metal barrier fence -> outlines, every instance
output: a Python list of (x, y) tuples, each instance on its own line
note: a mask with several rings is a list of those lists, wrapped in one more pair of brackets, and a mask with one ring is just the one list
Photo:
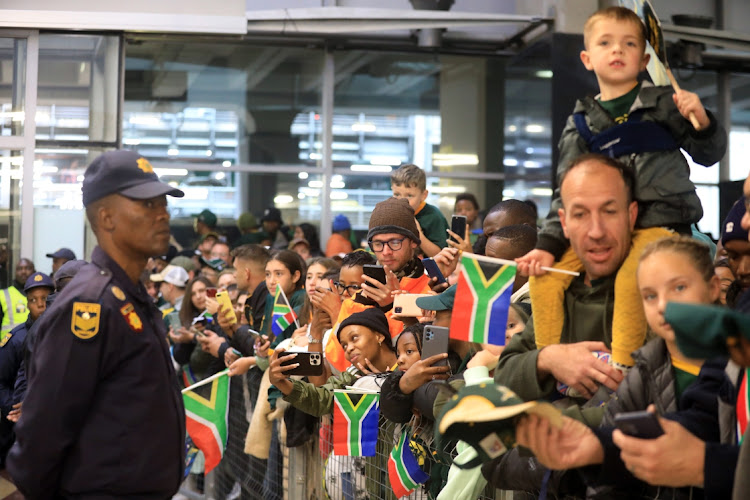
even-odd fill
[[(254, 368), (245, 377), (234, 377), (230, 388), (229, 431), (228, 443), (222, 461), (205, 479), (204, 493), (196, 492), (196, 476), (192, 476), (183, 486), (181, 493), (183, 497), (195, 499), (288, 500), (396, 500), (388, 476), (388, 458), (404, 427), (381, 418), (376, 457), (350, 457), (333, 455), (331, 415), (318, 420), (288, 407), (284, 418), (277, 418), (270, 424), (271, 438), (268, 459), (263, 460), (249, 455), (244, 452), (247, 432), (257, 397), (261, 374)], [(407, 497), (412, 500), (426, 500), (435, 496), (441, 487), (449, 467), (433, 447), (431, 424), (412, 423), (410, 429), (418, 429), (415, 450), (422, 469), (432, 476), (429, 482)], [(500, 492), (488, 487), (477, 500), (500, 500)], [(291, 434), (286, 427), (285, 420), (289, 423), (294, 420)], [(448, 455), (454, 456), (452, 444)]]

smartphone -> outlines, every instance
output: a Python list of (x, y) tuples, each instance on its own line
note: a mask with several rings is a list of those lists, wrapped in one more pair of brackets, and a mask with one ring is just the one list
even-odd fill
[(206, 287), (206, 296), (210, 298), (215, 298), (217, 294), (217, 288), (212, 287), (208, 287), (207, 289)]
[[(221, 313), (221, 310), (226, 309), (227, 307), (231, 310), (233, 310), (232, 304), (228, 294), (226, 291), (216, 292), (216, 299), (219, 305), (219, 313)], [(230, 319), (230, 324), (235, 324), (237, 320), (235, 315), (233, 314)]]
[(367, 276), (375, 279), (381, 283), (386, 285), (386, 274), (384, 269), (382, 265), (365, 264), (363, 267), (363, 274)]
[(446, 279), (435, 262), (433, 258), (426, 258), (421, 260), (429, 277), (437, 279), (437, 284), (445, 283)]
[[(424, 330), (423, 335), (423, 339), (422, 358), (423, 360), (435, 355), (448, 352), (449, 336), (449, 328), (430, 325), (427, 325)], [(433, 366), (448, 366), (448, 359), (446, 358), (435, 363)]]
[(458, 215), (453, 215), (451, 221), (451, 231), (459, 236), (463, 239), (465, 235), (467, 220), (466, 216)]
[[(292, 364), (299, 363), (299, 366), (284, 373), (288, 375), (311, 376), (319, 376), (323, 374), (323, 360), (322, 353), (318, 352), (295, 352), (296, 356), (290, 360), (286, 360), (282, 362), (281, 366), (287, 366)], [(290, 354), (285, 352), (283, 355)]]
[(428, 294), (400, 294), (394, 296), (393, 309), (394, 314), (402, 316), (413, 317), (422, 316), (422, 309), (416, 305), (417, 298), (431, 296)]
[(176, 332), (182, 325), (179, 316), (179, 312), (174, 311), (168, 314), (167, 314), (165, 318), (169, 326)]
[(656, 439), (664, 433), (656, 414), (646, 411), (637, 411), (633, 412), (618, 413), (614, 419), (615, 426), (625, 434), (642, 439)]
[(195, 335), (202, 337), (204, 337), (207, 335), (204, 333), (200, 330), (194, 327), (190, 327), (189, 331)]

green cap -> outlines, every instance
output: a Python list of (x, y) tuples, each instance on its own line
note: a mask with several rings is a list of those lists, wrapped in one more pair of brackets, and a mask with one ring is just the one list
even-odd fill
[(171, 265), (181, 267), (189, 272), (196, 270), (196, 265), (192, 258), (185, 256), (181, 255), (173, 258), (169, 263)]
[(430, 311), (437, 311), (452, 310), (457, 286), (456, 283), (448, 288), (443, 292), (439, 294), (427, 297), (420, 297), (416, 299), (416, 304), (419, 308)]
[(665, 319), (672, 327), (675, 333), (678, 348), (687, 358), (702, 359), (708, 359), (719, 356), (728, 356), (727, 340), (731, 337), (737, 337), (741, 335), (750, 341), (750, 316), (720, 306), (669, 302), (665, 310)]
[(253, 214), (248, 212), (243, 212), (237, 220), (237, 226), (240, 230), (257, 228), (259, 224), (258, 223), (256, 218)]
[(466, 385), (446, 403), (435, 427), (435, 440), (438, 451), (444, 449), (448, 442), (460, 439), (476, 449), (478, 457), (464, 464), (455, 464), (461, 468), (473, 468), (499, 456), (515, 445), (515, 417), (523, 413), (532, 413), (545, 417), (556, 427), (562, 427), (562, 412), (549, 403), (533, 401), (526, 403), (508, 388), (491, 383), (481, 383), (477, 385)]
[(205, 209), (199, 213), (194, 215), (198, 221), (204, 223), (207, 227), (211, 228), (215, 228), (217, 224), (217, 217), (210, 209)]

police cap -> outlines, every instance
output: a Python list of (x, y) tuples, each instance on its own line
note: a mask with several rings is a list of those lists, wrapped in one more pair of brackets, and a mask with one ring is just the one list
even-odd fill
[(168, 194), (177, 197), (184, 197), (184, 192), (160, 181), (149, 162), (136, 152), (127, 150), (116, 150), (106, 152), (95, 159), (85, 171), (82, 189), (84, 206), (111, 194), (117, 193), (132, 199), (148, 199)]
[(34, 288), (41, 287), (47, 287), (54, 290), (54, 284), (51, 278), (47, 274), (40, 272), (36, 272), (27, 279), (24, 288), (25, 293)]

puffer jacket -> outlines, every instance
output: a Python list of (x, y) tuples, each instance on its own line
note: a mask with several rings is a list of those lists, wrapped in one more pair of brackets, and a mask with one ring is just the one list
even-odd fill
[[(671, 227), (699, 222), (704, 212), (690, 177), (690, 169), (679, 148), (669, 151), (645, 152), (618, 158), (622, 162), (633, 167), (635, 171), (635, 198), (638, 202), (638, 216), (636, 228), (658, 227)], [(707, 111), (711, 124), (706, 128), (697, 132), (688, 120), (681, 116), (673, 101), (673, 89), (668, 86), (655, 87), (648, 82), (643, 82), (639, 93), (630, 110), (630, 114), (638, 110), (643, 110), (642, 121), (656, 122), (667, 130), (680, 148), (686, 150), (696, 163), (706, 166), (711, 166), (720, 160), (726, 152), (727, 134), (711, 113)], [(562, 208), (559, 187), (554, 194), (549, 214), (538, 237), (537, 248), (549, 251), (559, 260), (568, 245), (559, 222), (558, 209)], [(588, 146), (577, 130), (572, 114), (567, 122), (558, 145), (560, 152), (557, 170), (558, 184), (573, 159), (589, 151)], [(573, 114), (583, 112), (590, 131), (595, 135), (617, 124), (594, 97), (589, 97), (577, 101)]]
[[(679, 410), (675, 392), (674, 375), (670, 356), (665, 341), (657, 337), (632, 354), (635, 364), (605, 407), (602, 426), (614, 426), (614, 416), (619, 413), (646, 410), (650, 404), (654, 404), (659, 416)], [(702, 497), (703, 491), (697, 488), (679, 488), (657, 487), (642, 483), (642, 491), (634, 491), (632, 486), (626, 491), (607, 486), (594, 486), (588, 488), (587, 499), (605, 499), (638, 497), (656, 499), (686, 499)]]

